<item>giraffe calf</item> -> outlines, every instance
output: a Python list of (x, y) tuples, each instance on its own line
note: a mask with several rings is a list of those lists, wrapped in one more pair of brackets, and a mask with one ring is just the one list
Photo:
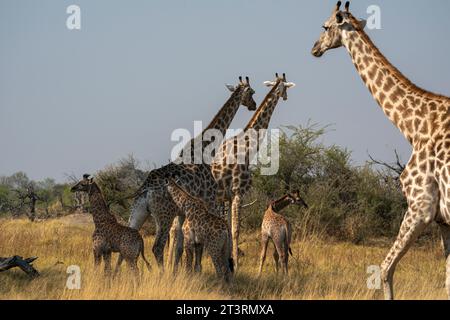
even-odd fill
[(290, 247), (292, 232), (291, 226), (288, 220), (282, 215), (279, 212), (289, 205), (294, 204), (301, 205), (307, 208), (307, 204), (305, 202), (299, 195), (299, 191), (294, 191), (277, 200), (270, 203), (265, 213), (262, 224), (261, 231), (261, 250), (259, 271), (259, 275), (261, 275), (264, 262), (265, 262), (268, 243), (270, 238), (273, 242), (275, 247), (274, 256), (275, 263), (277, 274), (279, 269), (279, 263), (281, 263), (284, 274), (288, 274), (288, 264), (289, 252), (292, 256), (292, 252)]
[(207, 206), (203, 201), (192, 196), (178, 186), (175, 181), (169, 179), (168, 190), (175, 203), (185, 212), (186, 219), (183, 225), (184, 247), (186, 255), (186, 270), (191, 273), (194, 254), (196, 261), (196, 267), (200, 265), (203, 248), (203, 246), (211, 257), (214, 266), (218, 277), (223, 279), (228, 283), (234, 270), (233, 260), (231, 257), (231, 241), (227, 222), (223, 218), (209, 212)]
[(93, 244), (94, 262), (97, 267), (100, 264), (102, 257), (105, 265), (105, 274), (110, 276), (111, 270), (111, 256), (112, 252), (118, 252), (119, 256), (114, 275), (118, 272), (122, 261), (125, 260), (137, 277), (138, 273), (137, 261), (140, 254), (149, 270), (150, 266), (144, 255), (144, 242), (142, 237), (137, 230), (121, 225), (110, 212), (99, 187), (89, 175), (84, 175), (82, 180), (70, 189), (73, 192), (85, 192), (89, 195), (90, 211), (92, 213), (95, 226), (95, 230), (93, 234)]

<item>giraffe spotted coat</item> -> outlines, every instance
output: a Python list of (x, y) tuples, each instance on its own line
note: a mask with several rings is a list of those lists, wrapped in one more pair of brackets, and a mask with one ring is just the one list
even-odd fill
[(393, 299), (393, 276), (397, 264), (424, 229), (434, 221), (440, 225), (446, 260), (446, 288), (450, 299), (450, 98), (421, 89), (408, 79), (386, 59), (364, 31), (365, 21), (358, 20), (349, 12), (349, 1), (345, 6), (345, 11), (340, 11), (341, 2), (339, 1), (331, 16), (323, 25), (324, 31), (312, 49), (312, 54), (319, 58), (328, 50), (340, 47), (346, 48), (361, 78), (385, 114), (412, 145), (413, 153), (400, 179), (408, 205), (399, 233), (395, 242), (381, 266), (385, 297), (387, 299)]
[(149, 270), (150, 266), (144, 255), (144, 242), (142, 237), (137, 230), (119, 224), (116, 219), (109, 211), (100, 189), (95, 181), (87, 175), (84, 175), (83, 179), (70, 189), (73, 192), (85, 192), (89, 195), (90, 211), (93, 217), (95, 228), (92, 238), (93, 242), (94, 263), (97, 267), (103, 258), (105, 274), (110, 276), (111, 270), (111, 256), (112, 252), (118, 252), (119, 256), (115, 271), (117, 273), (123, 260), (125, 260), (134, 273), (138, 274), (137, 262), (140, 254)]

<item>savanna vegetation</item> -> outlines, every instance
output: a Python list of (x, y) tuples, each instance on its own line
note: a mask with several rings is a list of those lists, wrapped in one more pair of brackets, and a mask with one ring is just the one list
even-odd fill
[[(153, 272), (143, 271), (144, 282), (138, 290), (122, 284), (131, 279), (127, 272), (121, 272), (122, 281), (117, 280), (108, 285), (93, 269), (91, 237), (93, 226), (89, 212), (89, 203), (82, 195), (70, 193), (70, 186), (77, 177), (69, 176), (66, 183), (57, 183), (51, 179), (32, 181), (23, 172), (0, 178), (0, 256), (18, 255), (39, 257), (36, 264), (43, 275), (30, 283), (20, 270), (0, 273), (0, 298), (53, 298), (57, 299), (80, 298), (132, 298), (227, 299), (231, 298), (266, 299), (362, 299), (381, 298), (381, 292), (367, 289), (367, 266), (380, 264), (397, 232), (406, 207), (398, 179), (403, 163), (393, 157), (393, 163), (378, 164), (368, 156), (366, 165), (354, 165), (350, 151), (338, 146), (327, 146), (321, 141), (329, 128), (314, 125), (281, 127), (279, 172), (275, 175), (263, 176), (259, 167), (254, 167), (253, 188), (243, 203), (257, 202), (243, 210), (241, 248), (244, 253), (239, 274), (231, 287), (225, 289), (216, 281), (209, 260), (205, 258), (206, 272), (193, 278), (181, 272), (175, 280), (169, 272), (161, 278), (150, 250), (153, 243), (154, 224), (150, 219), (145, 226), (146, 254), (154, 267)], [(286, 280), (277, 279), (269, 254), (266, 271), (260, 280), (256, 276), (259, 251), (259, 230), (263, 214), (268, 202), (293, 189), (299, 189), (309, 208), (289, 207), (284, 212), (294, 226), (293, 255), (290, 264), (290, 274)], [(445, 270), (443, 254), (436, 232), (431, 228), (401, 263), (396, 278), (397, 297), (423, 299), (445, 298), (444, 279)], [(147, 173), (133, 157), (130, 156), (93, 174), (102, 189), (110, 209), (124, 224), (128, 218), (132, 195), (144, 180)], [(65, 290), (66, 268), (72, 264), (80, 265), (83, 271), (83, 290)], [(35, 217), (30, 214), (34, 196)]]

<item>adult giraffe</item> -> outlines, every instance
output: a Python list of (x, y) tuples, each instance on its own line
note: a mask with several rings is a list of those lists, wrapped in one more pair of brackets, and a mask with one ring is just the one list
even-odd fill
[[(175, 217), (183, 215), (167, 191), (166, 179), (176, 177), (178, 184), (194, 196), (202, 199), (211, 207), (215, 205), (216, 199), (216, 185), (211, 173), (210, 167), (207, 163), (196, 164), (190, 159), (189, 163), (183, 163), (187, 151), (190, 158), (195, 156), (195, 151), (189, 149), (201, 140), (201, 154), (211, 142), (196, 137), (187, 144), (180, 155), (179, 159), (165, 166), (150, 172), (147, 178), (136, 194), (131, 210), (129, 226), (139, 230), (150, 214), (154, 217), (156, 225), (156, 235), (154, 245), (152, 250), (160, 267), (163, 267), (163, 253), (171, 225)], [(227, 86), (232, 93), (230, 97), (210, 123), (202, 133), (200, 138), (214, 129), (224, 136), (240, 106), (244, 105), (251, 111), (256, 109), (256, 104), (253, 98), (254, 92), (247, 77), (245, 83), (240, 76), (238, 86)]]
[[(286, 81), (286, 76), (279, 77), (277, 73), (275, 81), (266, 81), (265, 85), (272, 88), (267, 95), (241, 134), (228, 139), (223, 142), (211, 166), (212, 173), (218, 185), (217, 198), (220, 202), (227, 202), (231, 203), (231, 215), (229, 215), (231, 227), (232, 239), (232, 257), (234, 261), (236, 271), (238, 267), (238, 246), (240, 223), (241, 200), (251, 187), (251, 172), (249, 167), (251, 155), (255, 155), (258, 150), (260, 142), (258, 139), (252, 139), (250, 132), (257, 133), (268, 128), (270, 120), (277, 105), (280, 98), (287, 101), (287, 90), (296, 84)], [(240, 159), (246, 159), (243, 163), (236, 161)]]
[(432, 221), (436, 221), (440, 226), (446, 259), (446, 288), (450, 299), (450, 101), (448, 97), (432, 93), (417, 87), (393, 66), (376, 47), (364, 31), (365, 22), (357, 20), (349, 11), (349, 1), (345, 5), (345, 11), (340, 11), (341, 2), (338, 3), (331, 16), (323, 25), (324, 31), (312, 49), (312, 54), (320, 58), (327, 50), (344, 46), (348, 51), (359, 74), (373, 96), (389, 119), (396, 125), (413, 147), (413, 154), (400, 178), (404, 195), (407, 197), (408, 207), (397, 238), (381, 267), (385, 298), (393, 300), (393, 275), (397, 264), (420, 234)]

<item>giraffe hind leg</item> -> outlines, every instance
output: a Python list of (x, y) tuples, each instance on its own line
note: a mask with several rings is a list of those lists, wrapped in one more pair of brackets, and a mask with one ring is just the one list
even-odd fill
[(159, 266), (160, 266), (161, 270), (164, 270), (164, 257), (163, 259), (164, 252), (164, 248), (167, 241), (173, 217), (169, 217), (165, 215), (158, 217), (155, 216), (155, 221), (157, 228), (155, 240), (152, 250), (155, 257)]
[(263, 234), (261, 238), (261, 247), (260, 260), (259, 271), (258, 275), (261, 276), (263, 267), (266, 257), (268, 244), (269, 238), (266, 234)]
[(123, 256), (120, 252), (118, 258), (116, 265), (114, 273), (114, 277), (118, 274), (120, 267), (123, 261)]
[(406, 253), (413, 243), (427, 226), (429, 223), (422, 219), (412, 220), (414, 219), (409, 210), (402, 223), (399, 234), (388, 254), (381, 266), (382, 278), (384, 289), (385, 300), (392, 300), (394, 296), (393, 283), (393, 277), (396, 266), (401, 259)]

